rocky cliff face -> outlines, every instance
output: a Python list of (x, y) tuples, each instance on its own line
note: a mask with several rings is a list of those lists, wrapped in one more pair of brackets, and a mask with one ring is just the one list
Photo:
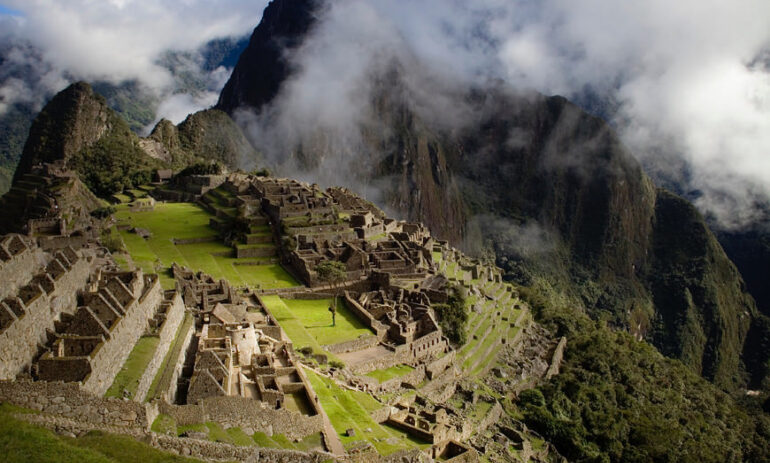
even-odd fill
[(20, 179), (37, 164), (59, 161), (78, 172), (85, 184), (98, 195), (105, 196), (150, 181), (152, 169), (167, 167), (180, 169), (198, 160), (217, 160), (231, 168), (253, 165), (258, 161), (258, 155), (239, 129), (226, 113), (216, 110), (205, 110), (191, 115), (177, 127), (168, 121), (160, 121), (148, 139), (142, 139), (133, 133), (125, 120), (109, 108), (104, 98), (97, 94), (87, 83), (80, 82), (70, 86), (55, 96), (35, 119), (14, 179)]
[(121, 121), (107, 105), (105, 100), (94, 92), (90, 85), (79, 81), (59, 93), (46, 105), (36, 118), (32, 126), (14, 177), (15, 180), (29, 171), (36, 163), (63, 160), (68, 161), (85, 148), (91, 147), (104, 136), (114, 131), (117, 136), (123, 135)]
[[(657, 189), (603, 120), (591, 116), (563, 98), (517, 93), (502, 87), (470, 90), (458, 96), (457, 104), (470, 108), (469, 117), (455, 127), (439, 127), (423, 112), (416, 112), (397, 76), (376, 76), (389, 84), (375, 85), (368, 110), (380, 126), (360, 128), (366, 147), (361, 150), (362, 175), (379, 180), (386, 192), (380, 205), (425, 223), (440, 236), (458, 245), (492, 240), (499, 262), (525, 279), (543, 275), (564, 286), (594, 314), (648, 338), (667, 354), (676, 357), (726, 389), (745, 383), (742, 355), (749, 327), (758, 314), (740, 276), (692, 205), (669, 193)], [(241, 106), (258, 112), (269, 105), (292, 70), (280, 49), (298, 47), (314, 23), (317, 3), (275, 0), (268, 6), (217, 105), (232, 114)], [(324, 163), (326, 143), (299, 146), (297, 160), (315, 168)], [(534, 230), (534, 239), (520, 239)]]

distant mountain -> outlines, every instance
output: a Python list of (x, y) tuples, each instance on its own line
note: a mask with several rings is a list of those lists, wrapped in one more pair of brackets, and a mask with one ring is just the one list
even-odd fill
[[(467, 249), (491, 246), (510, 277), (531, 285), (546, 284), (562, 288), (592, 314), (649, 340), (665, 354), (681, 359), (693, 370), (728, 390), (747, 385), (746, 356), (754, 344), (746, 342), (749, 329), (765, 325), (740, 275), (694, 206), (680, 197), (657, 188), (607, 124), (563, 98), (519, 93), (500, 84), (460, 91), (454, 95), (456, 106), (471, 108), (467, 119), (455, 126), (440, 125), (428, 112), (416, 109), (419, 102), (404, 78), (407, 67), (420, 65), (399, 60), (372, 73), (373, 88), (368, 107), (362, 109), (377, 125), (359, 124), (360, 139), (365, 141), (346, 169), (350, 182), (378, 184), (384, 191), (380, 205), (407, 218), (423, 221), (439, 236)], [(239, 108), (265, 113), (295, 72), (287, 50), (298, 48), (311, 33), (318, 16), (318, 2), (274, 0), (266, 9), (216, 106), (234, 115)], [(301, 139), (288, 149), (285, 163), (309, 172), (337, 169), (335, 133), (311, 128), (312, 137)], [(251, 137), (256, 148), (273, 142), (257, 133)], [(762, 328), (760, 339), (770, 338)]]
[[(0, 44), (0, 64), (0, 86), (15, 79), (24, 82), (31, 95), (9, 104), (4, 112), (0, 112), (0, 195), (8, 190), (34, 117), (44, 104), (53, 97), (48, 86), (42, 79), (49, 70), (36, 49), (30, 44), (15, 42)], [(207, 73), (221, 67), (232, 68), (247, 43), (247, 37), (237, 38), (224, 38), (212, 40), (194, 52), (169, 51), (159, 58), (159, 63), (171, 72), (176, 81), (175, 92), (197, 95), (207, 90), (211, 84), (207, 79)], [(156, 119), (160, 96), (134, 79), (117, 84), (105, 81), (92, 82), (94, 89), (106, 99), (108, 105), (125, 119), (132, 131), (139, 133)], [(20, 66), (4, 57), (8, 54), (20, 51), (29, 58), (27, 64)]]
[(195, 162), (216, 160), (230, 167), (242, 165), (246, 159), (253, 163), (258, 159), (258, 155), (235, 124), (226, 113), (214, 109), (201, 111), (191, 115), (176, 127), (166, 119), (160, 122), (148, 138), (141, 138), (131, 131), (127, 122), (116, 112), (110, 108), (105, 98), (100, 95), (87, 83), (77, 82), (56, 95), (40, 112), (32, 125), (14, 176), (14, 185), (37, 164), (59, 162), (78, 172), (82, 181), (96, 194), (103, 197), (149, 182), (154, 169), (163, 168), (180, 169)]

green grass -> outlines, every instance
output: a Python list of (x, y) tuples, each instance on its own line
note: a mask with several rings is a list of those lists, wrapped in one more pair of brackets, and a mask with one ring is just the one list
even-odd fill
[(58, 436), (45, 429), (14, 418), (8, 412), (18, 412), (3, 406), (0, 412), (0, 458), (3, 462), (12, 463), (40, 462), (57, 463), (186, 463), (200, 461), (181, 457), (159, 451), (130, 437), (93, 431), (80, 438), (70, 438)]
[(154, 336), (143, 336), (137, 342), (120, 371), (116, 376), (111, 386), (107, 391), (105, 396), (110, 397), (123, 397), (123, 390), (127, 390), (130, 398), (134, 397), (141, 377), (147, 367), (155, 352), (159, 342), (159, 338)]
[[(349, 390), (340, 388), (333, 380), (316, 374), (311, 371), (306, 371), (308, 379), (318, 395), (322, 406), (344, 446), (349, 447), (355, 442), (363, 440), (370, 442), (381, 455), (387, 455), (399, 450), (417, 447), (426, 448), (429, 444), (415, 442), (405, 434), (391, 427), (378, 424), (370, 417), (366, 407), (357, 401), (359, 397)], [(349, 427), (356, 431), (356, 437), (346, 437), (345, 432)], [(390, 444), (385, 441), (391, 438), (398, 438), (398, 444)], [(369, 427), (372, 432), (366, 432)]]
[(131, 211), (128, 207), (121, 205), (115, 215), (118, 220), (131, 226), (149, 229), (153, 235), (147, 240), (125, 230), (120, 232), (121, 237), (135, 264), (148, 273), (161, 272), (161, 282), (164, 288), (173, 288), (174, 280), (163, 271), (175, 263), (188, 267), (195, 271), (201, 270), (211, 275), (216, 279), (225, 278), (234, 286), (245, 286), (260, 287), (265, 289), (290, 287), (300, 285), (280, 265), (274, 264), (240, 266), (234, 265), (237, 261), (231, 248), (218, 241), (190, 244), (174, 244), (172, 239), (216, 238), (216, 232), (207, 225), (212, 215), (197, 205), (189, 203), (158, 203), (153, 211), (139, 212)]
[(151, 426), (151, 430), (156, 433), (163, 434), (172, 435), (176, 436), (178, 433), (177, 427), (174, 418), (168, 415), (164, 414), (159, 414), (157, 418), (153, 422)]
[[(262, 300), (290, 339), (296, 348), (311, 347), (314, 351), (319, 353), (324, 352), (323, 348), (309, 332), (305, 328), (301, 320), (297, 318), (280, 297), (275, 295), (262, 296)], [(340, 360), (332, 355), (327, 353), (330, 359)]]
[(333, 299), (305, 300), (291, 299), (282, 300), (296, 318), (300, 320), (305, 328), (316, 340), (321, 345), (329, 345), (348, 341), (356, 339), (363, 335), (374, 334), (371, 330), (362, 323), (359, 318), (352, 313), (342, 299), (338, 299), (336, 318), (336, 326), (332, 326), (332, 317), (328, 309), (333, 303)]
[(380, 383), (387, 381), (394, 378), (403, 376), (408, 373), (409, 373), (415, 369), (408, 365), (398, 365), (385, 369), (375, 370), (365, 374), (375, 379)]

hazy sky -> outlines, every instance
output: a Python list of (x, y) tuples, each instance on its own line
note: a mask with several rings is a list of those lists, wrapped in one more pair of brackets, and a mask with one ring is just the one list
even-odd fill
[[(330, 95), (350, 98), (350, 88), (360, 89), (368, 68), (384, 55), (400, 55), (405, 48), (427, 68), (474, 84), (498, 77), (517, 87), (576, 98), (590, 88), (617, 108), (613, 121), (625, 141), (639, 159), (650, 159), (651, 152), (662, 169), (676, 155), (691, 163), (689, 187), (703, 191), (699, 206), (722, 217), (726, 223), (744, 220), (751, 215), (751, 194), (770, 192), (770, 0), (648, 0), (640, 1), (596, 0), (336, 0), (325, 13), (316, 44), (295, 57), (304, 73), (295, 80), (291, 99), (315, 95), (320, 84)], [(169, 85), (169, 73), (155, 63), (160, 53), (169, 49), (194, 49), (214, 37), (246, 35), (258, 22), (266, 1), (240, 0), (5, 0), (0, 8), (0, 41), (24, 39), (42, 51), (41, 56), (29, 57), (21, 48), (11, 62), (30, 60), (46, 71), (41, 86), (62, 87), (72, 78), (119, 80), (134, 78), (160, 91)], [(0, 89), (0, 105), (24, 97), (26, 82), (5, 82)], [(171, 102), (161, 110), (178, 113), (214, 103), (214, 92), (201, 100)], [(340, 114), (331, 114), (310, 114), (315, 118), (334, 118)], [(314, 111), (310, 105), (295, 105), (297, 111)], [(15, 16), (3, 14), (7, 7), (22, 14)], [(293, 114), (300, 121), (309, 114)]]

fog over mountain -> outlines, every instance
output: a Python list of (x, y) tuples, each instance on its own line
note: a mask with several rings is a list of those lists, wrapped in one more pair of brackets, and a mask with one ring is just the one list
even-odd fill
[[(340, 0), (324, 10), (316, 41), (291, 58), (302, 71), (283, 100), (288, 106), (308, 97), (302, 105), (285, 107), (285, 115), (299, 122), (308, 117), (327, 125), (355, 116), (357, 103), (350, 96), (364, 95), (369, 66), (382, 64), (381, 56), (407, 53), (431, 74), (425, 80), (458, 80), (477, 84), (498, 78), (520, 89), (530, 88), (546, 94), (562, 94), (612, 122), (630, 148), (657, 180), (691, 196), (702, 211), (716, 216), (724, 227), (740, 226), (756, 217), (756, 202), (767, 197), (770, 181), (770, 78), (767, 60), (770, 43), (770, 4), (763, 0), (665, 2), (661, 0), (627, 4), (604, 0), (581, 1), (551, 0), (542, 2), (486, 0), (472, 2), (428, 0), (410, 2)], [(27, 78), (5, 77), (0, 85), (0, 113), (16, 101), (39, 101), (44, 90), (57, 91), (74, 79), (119, 81), (134, 80), (163, 96), (157, 113), (178, 122), (186, 113), (213, 104), (227, 76), (223, 69), (210, 70), (208, 89), (193, 95), (180, 92), (162, 58), (166, 50), (193, 50), (213, 38), (246, 34), (259, 20), (266, 2), (232, 2), (117, 0), (93, 3), (88, 1), (15, 0), (3, 4), (21, 14), (0, 16), (4, 52), (3, 77), (12, 66), (27, 66), (38, 73)], [(316, 96), (332, 103), (322, 112), (309, 102)], [(200, 60), (191, 59), (187, 66), (200, 66)]]

